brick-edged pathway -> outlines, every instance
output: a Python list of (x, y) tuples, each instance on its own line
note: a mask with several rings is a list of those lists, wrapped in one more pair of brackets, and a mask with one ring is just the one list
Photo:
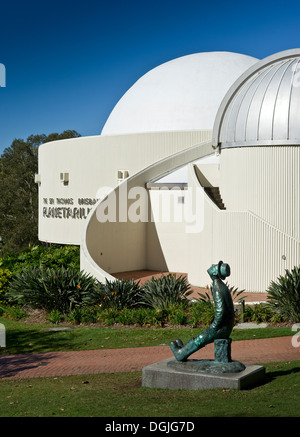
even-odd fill
[[(172, 353), (169, 346), (155, 346), (155, 347), (111, 349), (49, 353), (33, 353), (13, 355), (0, 355), (0, 378), (10, 378), (15, 379), (29, 377), (52, 377), (66, 375), (77, 375), (136, 371), (140, 371), (145, 366), (172, 357)], [(246, 364), (265, 363), (275, 361), (300, 360), (300, 349), (292, 346), (292, 337), (277, 338), (237, 341), (232, 342), (232, 359), (240, 361)], [(210, 344), (193, 355), (192, 358), (213, 359), (214, 355), (214, 345)]]

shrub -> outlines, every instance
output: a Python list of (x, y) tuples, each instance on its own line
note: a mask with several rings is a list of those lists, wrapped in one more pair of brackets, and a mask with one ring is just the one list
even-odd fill
[(139, 307), (134, 309), (134, 323), (140, 326), (153, 325), (157, 324), (156, 314), (154, 309), (147, 308), (141, 307)]
[(119, 318), (120, 310), (118, 310), (118, 309), (113, 307), (111, 308), (107, 308), (102, 311), (98, 320), (108, 326), (114, 325), (114, 324), (119, 322)]
[(81, 308), (81, 323), (87, 323), (87, 324), (91, 323), (95, 323), (98, 321), (101, 310), (99, 307), (88, 307), (86, 306)]
[(9, 287), (9, 283), (12, 276), (12, 274), (10, 270), (6, 268), (5, 269), (1, 268), (0, 269), (0, 302), (5, 302), (6, 300), (6, 292), (8, 291)]
[(163, 275), (159, 278), (152, 278), (146, 282), (142, 288), (139, 303), (151, 308), (167, 309), (170, 305), (188, 301), (187, 297), (192, 293), (192, 291), (186, 277), (180, 276), (178, 277), (174, 274), (170, 274), (166, 275)]
[(251, 305), (246, 305), (244, 311), (244, 321), (247, 322), (253, 322), (257, 323), (268, 322), (271, 320), (272, 316), (272, 312), (269, 307), (261, 303), (257, 304)]
[(121, 325), (131, 325), (135, 324), (135, 315), (134, 310), (126, 307), (119, 312), (118, 321)]
[(68, 320), (76, 324), (80, 324), (83, 320), (84, 316), (83, 308), (81, 307), (76, 307), (70, 311), (68, 315)]
[(16, 253), (7, 255), (0, 259), (0, 267), (4, 269), (9, 269), (13, 275), (22, 273), (24, 269), (28, 270), (34, 267), (45, 268), (54, 268), (61, 267), (77, 269), (79, 272), (80, 268), (80, 250), (78, 246), (59, 246), (53, 245), (49, 247), (41, 246), (30, 246), (22, 251), (21, 253)]
[(49, 315), (49, 321), (54, 324), (58, 324), (59, 322), (63, 320), (63, 315), (59, 310), (55, 309), (56, 310), (51, 310), (50, 314)]
[(168, 309), (168, 321), (170, 324), (177, 325), (186, 325), (188, 322), (188, 314), (187, 305), (184, 303), (180, 302), (180, 303), (170, 305)]
[(272, 281), (267, 291), (268, 295), (267, 302), (270, 308), (278, 312), (286, 319), (292, 322), (292, 323), (296, 323), (300, 321), (300, 266), (295, 266), (291, 271), (287, 270), (286, 271), (284, 276), (279, 276), (276, 282)]
[(139, 301), (140, 287), (138, 281), (137, 283), (132, 280), (118, 280), (110, 281), (106, 279), (106, 283), (98, 283), (98, 286), (92, 291), (87, 300), (91, 305), (102, 305), (103, 308), (116, 308), (121, 309), (125, 307), (131, 308), (137, 305)]
[(15, 320), (19, 320), (24, 318), (28, 315), (26, 311), (21, 306), (17, 305), (12, 306), (8, 305), (1, 305), (0, 308), (0, 316), (8, 319)]
[(72, 322), (73, 323), (78, 324), (82, 323), (83, 324), (92, 324), (96, 323), (101, 319), (101, 315), (103, 311), (98, 307), (79, 306), (71, 310), (67, 316), (67, 320)]
[[(228, 282), (226, 282), (226, 286), (227, 286), (231, 295), (233, 301), (239, 302), (244, 299), (245, 299), (246, 296), (241, 296), (244, 291), (246, 290), (240, 290), (236, 287), (232, 286), (230, 286)], [(201, 293), (198, 293), (199, 297), (197, 300), (204, 301), (209, 301), (211, 300), (211, 296), (206, 292), (205, 294)], [(213, 285), (211, 285), (210, 288), (211, 294)]]
[(244, 314), (244, 322), (249, 322), (262, 323), (262, 322), (274, 324), (282, 322), (286, 320), (278, 311), (275, 311), (269, 306), (267, 304), (259, 303), (260, 304), (249, 305), (245, 305)]
[(190, 313), (191, 323), (193, 327), (205, 326), (206, 327), (210, 325), (213, 321), (215, 316), (215, 309), (213, 303), (209, 300), (201, 300), (191, 303), (190, 309)]
[(88, 294), (91, 293), (96, 285), (96, 280), (88, 275), (71, 268), (64, 269), (64, 267), (53, 269), (46, 269), (34, 267), (23, 271), (12, 279), (7, 295), (10, 302), (16, 302), (21, 304), (39, 308), (43, 308), (49, 311), (54, 310), (58, 310), (63, 313), (67, 313), (76, 307), (85, 303), (87, 299)]

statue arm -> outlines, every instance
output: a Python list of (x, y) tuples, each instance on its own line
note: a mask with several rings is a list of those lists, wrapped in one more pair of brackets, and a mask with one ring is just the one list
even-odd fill
[(219, 329), (224, 326), (225, 305), (225, 304), (221, 296), (221, 295), (220, 291), (216, 291), (214, 295), (215, 313), (215, 317), (212, 326), (215, 329)]

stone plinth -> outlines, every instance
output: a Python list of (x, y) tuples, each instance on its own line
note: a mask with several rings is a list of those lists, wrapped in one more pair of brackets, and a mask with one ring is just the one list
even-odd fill
[[(142, 387), (169, 389), (200, 390), (218, 388), (246, 389), (260, 384), (263, 380), (265, 375), (265, 367), (257, 365), (242, 365), (245, 369), (235, 372), (212, 373), (212, 371), (206, 372), (205, 367), (208, 363), (210, 369), (212, 368), (210, 360), (187, 360), (185, 363), (175, 362), (173, 357), (154, 364), (144, 367), (142, 371)], [(241, 364), (232, 360), (229, 365), (236, 363)], [(219, 364), (224, 366), (224, 363)]]
[(214, 360), (198, 360), (190, 359), (184, 362), (179, 362), (175, 359), (168, 361), (167, 366), (172, 368), (178, 371), (204, 373), (216, 374), (231, 373), (236, 373), (245, 370), (246, 366), (238, 361), (222, 362), (218, 362)]

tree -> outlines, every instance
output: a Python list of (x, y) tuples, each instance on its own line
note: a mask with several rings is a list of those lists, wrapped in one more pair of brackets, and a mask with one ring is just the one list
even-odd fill
[(28, 137), (26, 141), (22, 139), (15, 139), (12, 143), (10, 147), (6, 148), (0, 158), (0, 188), (1, 192), (0, 203), (0, 230), (1, 242), (0, 253), (18, 252), (31, 244), (33, 245), (38, 243), (38, 188), (35, 182), (35, 175), (38, 171), (38, 148), (41, 144), (52, 141), (70, 138), (75, 138), (81, 136), (75, 130), (67, 130), (60, 134), (54, 133), (48, 135), (32, 135)]

